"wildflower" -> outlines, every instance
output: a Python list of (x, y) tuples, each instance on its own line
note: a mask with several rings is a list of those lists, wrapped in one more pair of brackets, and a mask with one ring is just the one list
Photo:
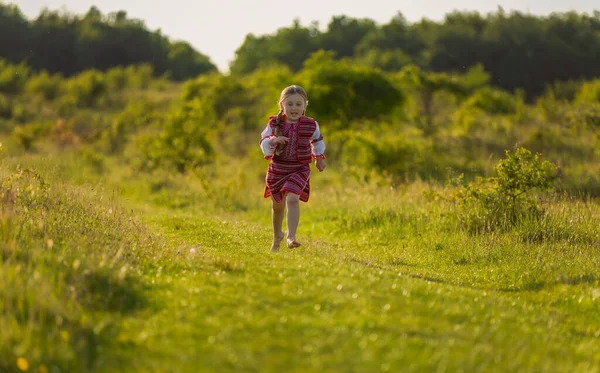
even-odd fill
[(16, 363), (17, 363), (17, 367), (22, 371), (26, 371), (29, 369), (29, 365), (28, 361), (24, 358), (22, 357), (18, 357)]

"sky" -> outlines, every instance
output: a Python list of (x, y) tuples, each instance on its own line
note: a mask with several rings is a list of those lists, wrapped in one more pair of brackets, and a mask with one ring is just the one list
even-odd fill
[(235, 58), (235, 52), (249, 33), (256, 35), (272, 34), (282, 27), (289, 27), (297, 18), (304, 27), (316, 21), (323, 32), (333, 17), (343, 15), (353, 18), (368, 18), (380, 25), (387, 23), (400, 11), (409, 22), (417, 22), (424, 18), (436, 21), (442, 21), (445, 14), (454, 11), (475, 11), (485, 14), (496, 11), (500, 6), (507, 12), (515, 10), (541, 16), (556, 12), (574, 11), (592, 14), (594, 10), (600, 10), (600, 3), (596, 0), (422, 0), (256, 0), (249, 1), (237, 0), (52, 0), (4, 0), (4, 2), (17, 5), (28, 19), (35, 18), (44, 7), (53, 10), (63, 9), (72, 13), (85, 14), (94, 5), (104, 14), (123, 10), (127, 12), (128, 17), (143, 20), (148, 28), (153, 31), (159, 29), (172, 40), (185, 40), (198, 51), (208, 56), (221, 72), (227, 72), (231, 61)]

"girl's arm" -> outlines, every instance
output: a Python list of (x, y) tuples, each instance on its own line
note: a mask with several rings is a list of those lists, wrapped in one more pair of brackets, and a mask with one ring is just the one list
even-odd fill
[(265, 159), (269, 159), (273, 158), (274, 153), (276, 146), (272, 146), (269, 141), (269, 139), (275, 136), (272, 128), (268, 123), (266, 127), (262, 132), (261, 135), (260, 145)]
[(324, 154), (326, 147), (317, 121), (316, 123), (316, 128), (311, 138), (311, 145), (313, 158), (319, 158), (323, 159), (325, 158)]

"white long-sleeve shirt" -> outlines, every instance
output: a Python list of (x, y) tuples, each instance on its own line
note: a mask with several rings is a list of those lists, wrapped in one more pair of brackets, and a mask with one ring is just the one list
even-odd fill
[[(318, 122), (314, 122), (316, 123), (316, 128), (311, 138), (311, 150), (313, 157), (324, 157), (324, 153), (326, 148), (324, 141), (319, 128)], [(268, 123), (266, 128), (262, 131), (260, 145), (265, 158), (269, 159), (272, 158), (276, 147), (270, 145), (268, 139), (273, 136), (275, 136), (273, 133), (273, 129)]]

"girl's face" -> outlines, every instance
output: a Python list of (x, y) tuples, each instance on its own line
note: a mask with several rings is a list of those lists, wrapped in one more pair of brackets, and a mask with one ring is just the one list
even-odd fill
[(304, 99), (301, 95), (297, 94), (293, 94), (286, 97), (281, 101), (280, 105), (289, 121), (294, 122), (299, 120), (301, 116), (304, 112), (306, 108), (306, 103)]

